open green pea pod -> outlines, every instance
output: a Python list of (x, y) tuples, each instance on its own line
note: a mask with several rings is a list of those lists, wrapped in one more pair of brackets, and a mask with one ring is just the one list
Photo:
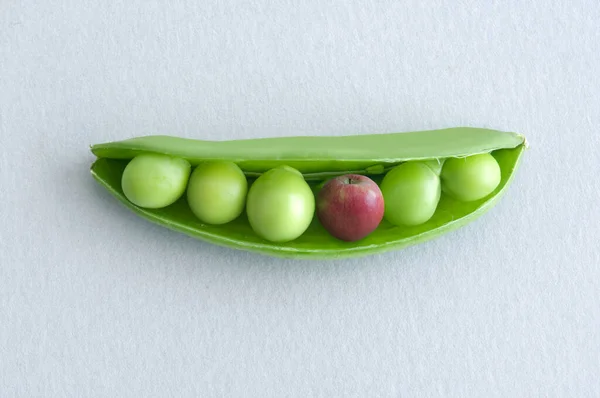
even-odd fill
[[(93, 145), (90, 150), (98, 157), (91, 167), (92, 176), (123, 204), (143, 218), (169, 228), (218, 245), (281, 257), (304, 258), (341, 258), (354, 257), (398, 249), (428, 240), (460, 227), (473, 220), (491, 208), (506, 190), (513, 178), (523, 152), (527, 145), (525, 138), (518, 134), (487, 129), (461, 127), (448, 129), (414, 132), (342, 136), (319, 136), (285, 137), (223, 141), (205, 141), (166, 136), (147, 136)], [(375, 231), (361, 241), (345, 242), (334, 238), (323, 228), (315, 217), (306, 231), (295, 240), (284, 243), (274, 243), (263, 240), (252, 231), (245, 212), (233, 221), (220, 225), (208, 225), (195, 218), (184, 195), (172, 205), (157, 209), (141, 208), (128, 201), (121, 187), (121, 177), (128, 162), (137, 155), (148, 153), (166, 154), (186, 159), (193, 167), (204, 161), (215, 160), (232, 161), (238, 165), (250, 181), (276, 166), (287, 165), (299, 170), (315, 192), (331, 176), (352, 173), (365, 174), (379, 183), (387, 171), (404, 162), (417, 160), (437, 162), (484, 153), (491, 153), (500, 166), (501, 179), (494, 191), (482, 199), (468, 202), (456, 200), (451, 195), (442, 195), (434, 215), (425, 223), (415, 226), (394, 226), (384, 219)]]

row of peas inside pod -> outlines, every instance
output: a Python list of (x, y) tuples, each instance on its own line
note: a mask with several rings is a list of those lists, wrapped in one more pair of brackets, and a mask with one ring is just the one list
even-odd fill
[(288, 166), (276, 167), (262, 174), (251, 185), (241, 169), (234, 162), (206, 161), (193, 168), (186, 159), (157, 154), (136, 155), (127, 165), (121, 179), (122, 190), (128, 200), (139, 207), (155, 209), (169, 206), (185, 195), (192, 213), (203, 223), (217, 225), (229, 223), (237, 218), (245, 211), (252, 230), (263, 239), (273, 242), (289, 242), (301, 236), (307, 229), (316, 215), (325, 229), (335, 238), (349, 242), (363, 239), (374, 231), (383, 219), (396, 226), (416, 226), (426, 222), (434, 215), (443, 192), (458, 201), (475, 201), (490, 195), (500, 183), (501, 171), (496, 159), (489, 152), (460, 158), (452, 158), (429, 161), (407, 161), (388, 170), (379, 184), (366, 175), (348, 174), (324, 180), (316, 194), (298, 170)]

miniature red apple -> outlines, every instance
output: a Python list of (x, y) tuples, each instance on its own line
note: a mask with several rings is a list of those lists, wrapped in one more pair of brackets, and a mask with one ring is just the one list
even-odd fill
[(350, 242), (362, 239), (374, 231), (378, 226), (383, 218), (385, 206), (381, 190), (373, 180), (366, 176), (354, 174), (348, 174), (330, 179), (322, 188), (317, 195), (317, 215), (324, 228), (333, 236), (341, 240)]

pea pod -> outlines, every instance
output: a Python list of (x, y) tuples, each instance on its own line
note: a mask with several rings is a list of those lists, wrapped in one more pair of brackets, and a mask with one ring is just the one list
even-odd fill
[[(91, 166), (92, 176), (115, 197), (141, 217), (169, 228), (215, 244), (281, 257), (306, 258), (343, 258), (360, 256), (398, 249), (429, 240), (466, 224), (489, 210), (506, 190), (512, 180), (527, 143), (522, 135), (490, 129), (458, 127), (446, 129), (400, 133), (337, 136), (301, 136), (218, 141), (197, 140), (170, 136), (148, 136), (92, 145), (91, 150), (97, 158)], [(150, 153), (164, 154), (185, 159), (192, 167), (209, 160), (235, 162), (251, 181), (272, 168), (283, 165), (291, 166), (301, 172), (315, 192), (332, 176), (350, 173), (364, 174), (380, 182), (387, 171), (404, 162), (418, 160), (435, 163), (451, 158), (464, 157), (476, 154), (489, 153), (496, 159), (501, 169), (501, 181), (493, 193), (477, 201), (463, 202), (443, 194), (434, 215), (426, 223), (415, 226), (395, 226), (384, 220), (374, 232), (360, 241), (346, 242), (335, 239), (319, 223), (316, 216), (303, 235), (292, 241), (283, 243), (266, 242), (252, 231), (245, 213), (233, 221), (223, 225), (208, 225), (195, 218), (184, 195), (172, 205), (158, 209), (141, 208), (127, 200), (121, 187), (121, 177), (127, 163), (137, 155)]]

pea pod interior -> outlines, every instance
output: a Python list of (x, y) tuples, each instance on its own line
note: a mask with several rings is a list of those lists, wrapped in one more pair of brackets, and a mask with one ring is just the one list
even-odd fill
[[(459, 127), (449, 129), (399, 133), (339, 136), (311, 136), (267, 138), (225, 141), (206, 141), (167, 136), (149, 136), (93, 145), (90, 150), (98, 157), (91, 167), (92, 176), (122, 203), (142, 217), (167, 227), (216, 244), (283, 257), (308, 258), (340, 258), (365, 255), (400, 248), (427, 240), (461, 226), (474, 219), (493, 206), (511, 182), (526, 144), (525, 138), (519, 134), (488, 129)], [(377, 182), (381, 181), (385, 172), (396, 165), (409, 160), (442, 160), (449, 157), (461, 157), (481, 153), (491, 153), (499, 163), (502, 173), (501, 182), (494, 192), (486, 198), (472, 202), (459, 202), (443, 194), (434, 216), (426, 223), (413, 227), (396, 227), (383, 220), (374, 232), (359, 242), (343, 242), (332, 237), (319, 223), (316, 216), (307, 231), (293, 242), (273, 243), (262, 240), (252, 230), (244, 213), (237, 219), (225, 225), (206, 225), (195, 218), (188, 205), (184, 194), (175, 204), (161, 209), (144, 209), (134, 205), (126, 199), (121, 188), (121, 176), (129, 160), (139, 154), (150, 152), (167, 154), (184, 158), (194, 166), (205, 160), (228, 160), (237, 163), (251, 181), (262, 173), (279, 165), (289, 165), (301, 171), (316, 193), (323, 181), (332, 176), (350, 172), (368, 175)]]

